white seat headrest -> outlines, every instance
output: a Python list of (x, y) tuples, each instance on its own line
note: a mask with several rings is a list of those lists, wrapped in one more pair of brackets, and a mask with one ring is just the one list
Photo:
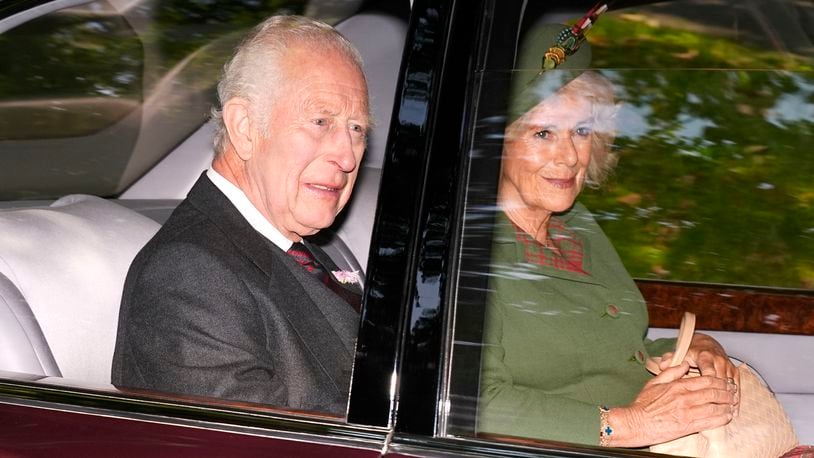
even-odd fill
[(118, 311), (124, 279), (133, 257), (159, 228), (158, 223), (118, 204), (94, 196), (72, 195), (56, 201), (49, 207), (0, 210), (0, 271), (17, 287), (34, 314), (64, 377), (109, 384), (111, 362), (117, 327)]

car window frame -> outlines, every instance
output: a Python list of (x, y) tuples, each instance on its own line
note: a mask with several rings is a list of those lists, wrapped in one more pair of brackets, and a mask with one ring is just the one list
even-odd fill
[[(814, 336), (814, 290), (810, 289), (730, 284), (721, 285), (684, 281), (665, 281), (634, 278), (647, 303), (651, 328), (677, 329), (684, 311), (692, 311), (699, 317), (698, 330)], [(450, 282), (449, 301), (446, 312), (450, 326), (446, 330), (443, 388), (440, 403), (446, 403), (451, 390), (463, 398), (469, 395), (471, 403), (459, 398), (463, 406), (451, 402), (441, 407), (437, 419), (436, 434), (452, 437), (464, 437), (475, 433), (474, 417), (467, 426), (450, 428), (447, 416), (456, 415), (455, 410), (459, 409), (461, 418), (476, 408), (478, 392), (476, 383), (462, 384), (451, 377), (452, 365), (466, 366), (480, 363), (478, 348), (458, 362), (452, 360), (459, 357), (453, 349), (456, 342), (469, 342), (477, 337), (475, 333), (482, 328), (482, 314), (477, 311), (463, 311), (457, 306), (463, 303), (483, 303), (477, 292), (485, 289), (485, 282), (468, 284), (459, 277), (457, 284)], [(482, 15), (492, 18), (490, 36), (492, 49), (499, 49), (499, 40), (513, 41), (518, 37), (509, 32), (499, 33), (496, 29), (506, 27), (523, 7), (510, 1), (495, 2), (487, 0)], [(474, 167), (468, 150), (462, 159), (462, 175), (468, 174), (469, 186), (497, 185), (497, 175), (493, 167), (483, 170)], [(505, 112), (505, 106), (493, 101), (496, 88), (508, 95), (508, 85), (495, 84), (479, 90), (490, 93), (493, 97), (475, 101), (481, 118), (486, 112), (498, 117)], [(482, 53), (489, 54), (485, 65), (476, 67), (479, 73), (490, 70), (503, 71), (513, 68), (513, 56), (505, 52), (501, 55), (481, 48)], [(477, 142), (493, 134), (502, 134), (502, 125), (498, 122), (492, 131), (476, 131), (469, 147), (478, 149), (477, 157), (488, 156), (491, 152)], [(478, 434), (477, 438), (537, 445), (547, 450), (554, 443), (544, 440), (524, 439)], [(463, 185), (458, 205), (494, 205), (494, 199), (481, 199), (470, 194)], [(546, 11), (556, 12), (591, 7), (593, 3), (575, 6), (571, 3), (553, 1), (540, 6)], [(451, 327), (464, 320), (470, 321), (474, 333), (457, 336)], [(456, 254), (464, 270), (476, 264), (477, 260), (458, 250)], [(475, 242), (479, 247), (490, 246), (490, 235), (481, 235), (482, 239)], [(615, 7), (633, 6), (642, 2), (618, 2)], [(455, 240), (459, 245), (464, 237), (479, 237), (468, 234), (458, 235)], [(738, 313), (750, 316), (747, 320), (739, 319)], [(733, 307), (715, 306), (722, 303), (721, 297), (724, 305), (740, 304)], [(448, 274), (453, 277), (459, 273), (451, 270)], [(513, 31), (519, 26), (515, 21)]]
[[(95, 385), (79, 381), (0, 371), (0, 404), (21, 405), (125, 419), (150, 418), (154, 421), (170, 424), (204, 424), (217, 429), (244, 431), (248, 428), (261, 427), (272, 432), (288, 431), (288, 434), (317, 434), (346, 445), (363, 443), (368, 448), (379, 450), (386, 441), (389, 429), (373, 425), (348, 423), (344, 417), (335, 417), (247, 403), (156, 393), (144, 391), (119, 389), (110, 385)], [(91, 3), (94, 0), (21, 0), (0, 8), (0, 30), (8, 30), (18, 25), (65, 8)], [(9, 203), (8, 207), (31, 206), (33, 201)], [(387, 12), (395, 7), (390, 6), (383, 9)], [(51, 201), (36, 201), (45, 204)]]

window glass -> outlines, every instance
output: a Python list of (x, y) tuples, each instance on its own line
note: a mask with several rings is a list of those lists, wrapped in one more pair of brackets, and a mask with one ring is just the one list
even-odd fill
[[(68, 196), (49, 208), (41, 202), (18, 202), (14, 200), (43, 199), (77, 193), (105, 196), (116, 192), (129, 175), (137, 176), (205, 122), (214, 99), (214, 88), (226, 59), (249, 28), (273, 14), (301, 14), (341, 25), (342, 33), (355, 38), (389, 34), (378, 46), (358, 46), (360, 53), (370, 58), (367, 73), (373, 94), (392, 98), (406, 26), (406, 8), (394, 13), (370, 9), (357, 15), (361, 2), (278, 2), (225, 1), (207, 2), (176, 0), (128, 3), (127, 9), (114, 0), (94, 2), (48, 13), (0, 34), (0, 47), (5, 53), (28, 45), (31, 54), (0, 70), (0, 138), (0, 197), (9, 207), (0, 212), (0, 223), (13, 230), (2, 231), (3, 252), (0, 256), (0, 296), (10, 303), (0, 311), (12, 318), (0, 321), (4, 343), (12, 350), (0, 368), (0, 377), (95, 390), (221, 406), (276, 411), (274, 406), (262, 406), (258, 393), (224, 393), (217, 399), (173, 394), (179, 390), (117, 390), (109, 386), (119, 304), (128, 264), (158, 226), (115, 203), (91, 196)], [(339, 239), (330, 252), (341, 270), (354, 256)], [(306, 375), (311, 367), (281, 355), (282, 369)], [(257, 391), (274, 394), (290, 389), (295, 400), (304, 387), (283, 387), (280, 383)], [(353, 351), (350, 347), (347, 367), (338, 367), (341, 378), (350, 378)], [(376, 57), (386, 48), (388, 60)], [(314, 398), (330, 396), (317, 389)], [(248, 380), (267, 375), (247, 374)], [(354, 320), (342, 331), (353, 330)], [(379, 183), (370, 180), (368, 190)]]
[[(814, 13), (812, 7), (793, 2), (765, 2), (755, 8), (735, 3), (666, 2), (647, 7), (608, 13), (589, 33), (595, 66), (616, 69), (642, 68), (638, 71), (613, 71), (609, 76), (622, 103), (615, 146), (620, 156), (619, 165), (606, 187), (598, 191), (587, 191), (580, 199), (593, 211), (633, 277), (798, 288), (814, 288), (814, 203), (812, 199), (814, 163), (806, 157), (814, 137), (814, 54), (811, 31), (804, 26)], [(637, 51), (621, 52), (620, 47)]]
[[(645, 340), (649, 312), (632, 278), (805, 290), (814, 288), (814, 181), (814, 164), (807, 156), (814, 137), (814, 57), (809, 22), (814, 15), (811, 5), (781, 1), (746, 7), (737, 2), (679, 1), (610, 10), (588, 32), (592, 89), (572, 89), (592, 99), (582, 118), (578, 97), (555, 96), (557, 90), (587, 77), (580, 71), (550, 70), (540, 77), (540, 67), (512, 68), (512, 62), (494, 57), (505, 53), (521, 60), (524, 43), (543, 24), (571, 24), (586, 11), (557, 10), (549, 4), (518, 7), (514, 18), (495, 13), (494, 34), (519, 37), (519, 45), (497, 38), (488, 42), (484, 69), (473, 77), (477, 96), (467, 174), (466, 204), (462, 229), (449, 379), (446, 385), (446, 413), (440, 429), (449, 435), (510, 436), (597, 445), (599, 437), (599, 404), (627, 405), (649, 377), (644, 367), (647, 358), (671, 349), (672, 340)], [(591, 171), (573, 207), (561, 204), (546, 187), (569, 191), (581, 178), (564, 172), (555, 176), (539, 156), (565, 125), (570, 126), (571, 156), (549, 159), (578, 162), (586, 137), (597, 142), (586, 147), (595, 165), (605, 149), (619, 161), (600, 185), (592, 181)], [(540, 100), (557, 100), (531, 112), (529, 127), (517, 127), (516, 99), (510, 97), (519, 81), (542, 81), (553, 81)], [(539, 216), (519, 209), (553, 208), (549, 221)], [(610, 104), (602, 94), (606, 85), (614, 95)], [(551, 44), (536, 43), (545, 51)]]
[(135, 31), (106, 1), (97, 1), (78, 7), (65, 9), (30, 21), (0, 35), (0, 54), (10, 57), (0, 74), (0, 134), (0, 199), (33, 198), (53, 195), (63, 188), (104, 195), (112, 193), (116, 183), (116, 171), (124, 168), (130, 151), (136, 142), (141, 122), (140, 113), (143, 100), (144, 49)]
[(304, 14), (335, 23), (357, 10), (361, 2), (327, 2), (224, 0), (208, 2), (177, 0), (117, 3), (99, 0), (42, 15), (0, 34), (0, 54), (8, 56), (0, 74), (0, 200), (54, 198), (75, 192), (114, 197), (141, 175), (207, 120), (220, 70), (243, 32), (271, 14)]
[[(0, 76), (4, 89), (0, 92), (3, 102), (3, 114), (0, 139), (21, 140), (56, 137), (72, 137), (92, 134), (121, 119), (138, 106), (142, 97), (143, 49), (133, 29), (112, 8), (107, 2), (99, 1), (84, 6), (68, 9), (22, 25), (13, 31), (0, 36), (4, 55), (16, 56), (7, 62), (6, 70)], [(22, 42), (26, 43), (26, 52), (13, 52)], [(58, 71), (66, 67), (74, 71)]]

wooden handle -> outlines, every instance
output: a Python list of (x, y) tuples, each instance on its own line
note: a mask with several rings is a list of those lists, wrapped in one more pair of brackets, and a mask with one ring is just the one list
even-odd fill
[[(674, 367), (681, 364), (685, 358), (690, 346), (694, 332), (696, 318), (694, 314), (690, 312), (685, 312), (681, 322), (677, 338), (675, 350), (669, 367)], [(660, 357), (652, 357), (647, 360), (646, 365), (647, 370), (656, 376), (662, 371), (659, 367)]]
[(674, 367), (680, 364), (685, 358), (690, 346), (694, 333), (696, 318), (695, 314), (689, 312), (685, 312), (683, 317), (681, 323), (676, 343), (676, 348), (669, 367)]

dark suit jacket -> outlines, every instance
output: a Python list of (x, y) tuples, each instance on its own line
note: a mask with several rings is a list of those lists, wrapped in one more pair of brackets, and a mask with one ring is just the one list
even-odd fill
[(133, 261), (124, 286), (112, 372), (112, 384), (119, 386), (255, 402), (284, 407), (345, 415), (358, 318), (354, 310), (280, 249), (253, 229), (222, 192), (204, 174), (164, 225)]

